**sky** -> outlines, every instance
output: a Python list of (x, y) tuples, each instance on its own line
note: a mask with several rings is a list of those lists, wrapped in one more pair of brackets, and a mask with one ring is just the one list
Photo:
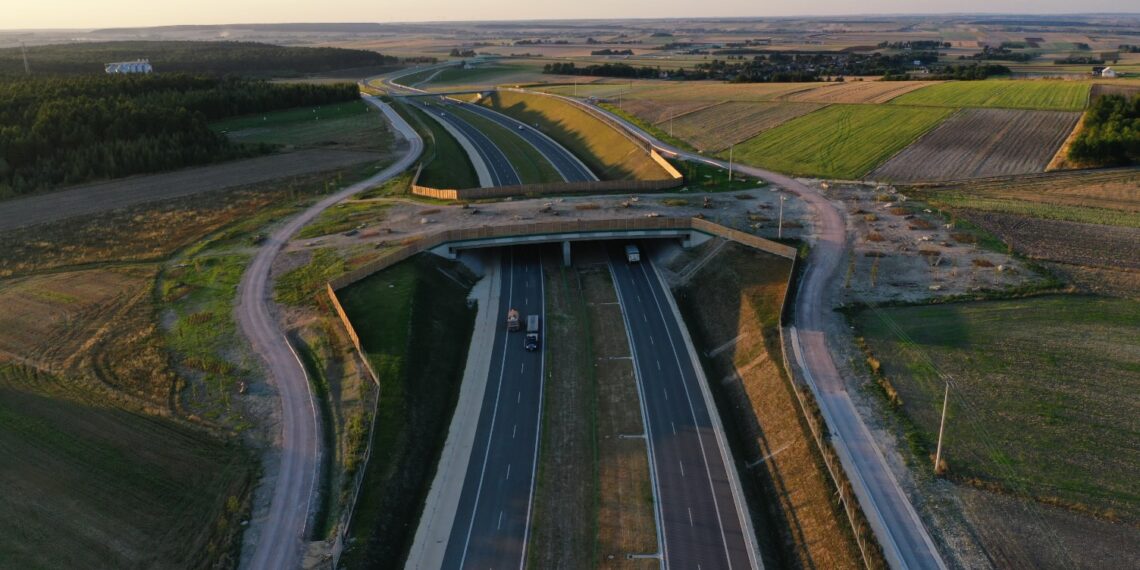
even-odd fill
[(1076, 4), (1070, 0), (957, 0), (953, 2), (932, 2), (926, 0), (805, 0), (794, 2), (763, 0), (596, 0), (552, 1), (522, 0), (324, 0), (317, 2), (310, 0), (9, 0), (0, 20), (0, 29), (125, 27), (192, 24), (307, 22), (406, 22), (526, 19), (548, 19), (734, 17), (916, 13), (998, 13), (1039, 14), (1113, 12), (1140, 12), (1140, 0), (1084, 0)]

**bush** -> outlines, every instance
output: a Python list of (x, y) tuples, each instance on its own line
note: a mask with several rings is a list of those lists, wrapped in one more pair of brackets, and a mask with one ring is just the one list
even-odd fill
[(1098, 165), (1127, 165), (1140, 161), (1140, 95), (1133, 95), (1130, 99), (1120, 95), (1106, 95), (1099, 98), (1086, 113), (1084, 127), (1069, 149), (1069, 158), (1079, 163)]

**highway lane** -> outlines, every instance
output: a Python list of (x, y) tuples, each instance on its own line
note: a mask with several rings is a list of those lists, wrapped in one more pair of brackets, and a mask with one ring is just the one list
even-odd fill
[(727, 470), (735, 468), (718, 443), (709, 410), (703, 396), (696, 372), (674, 313), (665, 298), (666, 293), (647, 256), (639, 263), (627, 264), (620, 245), (610, 246), (610, 265), (628, 329), (647, 420), (647, 433), (654, 467), (658, 514), (663, 537), (662, 552), (666, 567), (685, 569), (751, 568), (758, 565), (750, 536), (745, 534), (744, 505), (736, 504)]
[[(813, 248), (800, 282), (788, 342), (797, 364), (816, 397), (827, 425), (834, 433), (832, 440), (864, 513), (883, 549), (885, 558), (893, 568), (946, 569), (945, 563), (921, 519), (891, 471), (873, 437), (853, 404), (827, 344), (827, 328), (846, 326), (831, 308), (830, 294), (846, 251), (846, 226), (843, 212), (822, 194), (790, 177), (754, 167), (733, 165), (737, 171), (772, 182), (793, 193), (805, 201), (813, 215)], [(661, 152), (726, 168), (728, 163), (678, 149), (662, 142), (616, 115), (591, 107), (595, 112), (604, 113), (625, 126), (630, 132), (651, 144)]]
[(596, 181), (598, 179), (583, 162), (564, 147), (536, 129), (522, 122), (477, 104), (464, 104), (463, 108), (476, 113), (505, 127), (525, 140), (546, 157), (567, 182), (575, 182)]
[[(500, 302), (503, 314), (499, 321), (492, 351), (490, 372), (458, 508), (446, 548), (443, 569), (469, 568), (490, 569), (522, 568), (525, 560), (535, 477), (542, 397), (545, 346), (534, 352), (527, 352), (523, 346), (527, 315), (539, 314), (545, 327), (543, 279), (538, 248), (518, 247), (504, 253)], [(514, 307), (520, 312), (522, 330), (508, 333), (505, 321), (506, 309)]]
[(504, 186), (512, 186), (521, 184), (521, 179), (502, 150), (495, 145), (488, 136), (465, 120), (448, 111), (447, 106), (430, 106), (415, 102), (416, 106), (437, 120), (442, 120), (453, 126), (468, 138), (487, 166), (490, 171), (493, 185), (497, 187)]
[(352, 195), (372, 187), (406, 170), (419, 156), (422, 150), (422, 141), (413, 128), (387, 105), (371, 97), (363, 97), (367, 102), (379, 108), (396, 129), (411, 143), (408, 151), (393, 164), (379, 173), (323, 199), (286, 222), (266, 239), (243, 274), (239, 286), (235, 315), (241, 330), (253, 349), (265, 362), (269, 380), (275, 388), (281, 400), (279, 463), (273, 485), (268, 516), (252, 522), (257, 534), (256, 546), (247, 567), (256, 570), (278, 570), (302, 567), (302, 549), (312, 506), (317, 490), (317, 471), (322, 450), (316, 408), (305, 371), (270, 310), (271, 296), (268, 279), (271, 265), (284, 244), (303, 226), (329, 207)]

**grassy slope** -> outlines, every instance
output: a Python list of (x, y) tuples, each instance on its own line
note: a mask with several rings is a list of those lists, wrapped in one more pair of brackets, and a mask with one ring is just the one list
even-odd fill
[(666, 178), (668, 174), (636, 145), (619, 132), (580, 109), (552, 97), (511, 92), (497, 92), (481, 102), (528, 124), (540, 124), (544, 132), (583, 160), (591, 170), (603, 180), (656, 179)]
[(516, 134), (498, 124), (464, 109), (460, 106), (454, 105), (449, 110), (467, 121), (473, 126), (488, 136), (495, 145), (502, 150), (520, 177), (523, 184), (529, 184), (564, 181), (552, 164), (536, 148)]
[(1134, 522), (1140, 519), (1140, 494), (1133, 483), (1140, 466), (1140, 453), (1134, 443), (1140, 430), (1134, 400), (1140, 383), (1140, 302), (1081, 296), (1049, 296), (1008, 301), (950, 304), (868, 310), (857, 315), (856, 324), (901, 397), (904, 411), (921, 430), (921, 441), (932, 452), (937, 433), (944, 382), (937, 371), (954, 379), (947, 422), (945, 453), (952, 477), (1098, 512)]
[(788, 122), (738, 145), (734, 155), (738, 161), (797, 175), (847, 179), (857, 179), (935, 126), (952, 113), (953, 109), (916, 108), (857, 105), (833, 105)]
[(396, 104), (392, 106), (411, 124), (424, 140), (424, 149), (421, 161), (424, 165), (419, 181), (420, 185), (438, 188), (470, 188), (479, 186), (477, 174), (466, 153), (455, 138), (450, 135), (439, 123), (426, 116), (420, 110), (401, 104)]
[(234, 118), (210, 124), (214, 130), (227, 133), (230, 138), (236, 142), (277, 144), (301, 147), (349, 147), (361, 149), (380, 149), (389, 147), (391, 135), (375, 108), (361, 101), (352, 101), (313, 108), (306, 107)]
[(340, 292), (342, 304), (356, 329), (367, 354), (381, 381), (381, 398), (374, 430), (373, 447), (351, 528), (353, 542), (343, 561), (349, 567), (396, 567), (402, 564), (411, 543), (457, 399), (475, 314), (465, 303), (466, 291), (438, 268), (454, 273), (455, 266), (420, 255), (356, 283)]
[(959, 81), (934, 84), (903, 95), (892, 100), (889, 104), (906, 105), (958, 107), (989, 107), (1073, 111), (1084, 110), (1092, 83), (1069, 81), (1027, 81), (993, 80), (989, 81)]

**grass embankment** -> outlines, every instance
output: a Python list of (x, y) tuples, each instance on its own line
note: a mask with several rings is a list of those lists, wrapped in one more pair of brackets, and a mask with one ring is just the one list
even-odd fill
[(909, 437), (914, 453), (923, 458), (934, 451), (946, 378), (951, 384), (943, 453), (951, 480), (1031, 498), (1130, 524), (1140, 521), (1140, 494), (1133, 483), (1140, 466), (1140, 453), (1135, 444), (1138, 424), (1135, 395), (1140, 388), (1140, 358), (1134, 348), (1140, 345), (1140, 302), (1081, 296), (1043, 296), (1016, 300), (870, 309), (854, 314), (854, 323), (901, 400), (901, 410), (914, 426)]
[(1091, 83), (1086, 81), (1012, 80), (992, 80), (988, 81), (953, 81), (934, 84), (902, 95), (889, 102), (893, 105), (937, 106), (946, 107), (986, 107), (1070, 111), (1079, 111), (1084, 109), (1088, 101)]
[(548, 159), (532, 145), (510, 130), (481, 116), (466, 110), (460, 105), (451, 105), (448, 110), (461, 118), (486, 135), (506, 156), (524, 184), (533, 184), (551, 182), (562, 182), (565, 181)]
[(546, 256), (543, 262), (546, 297), (546, 368), (542, 428), (534, 505), (533, 532), (528, 554), (527, 567), (536, 569), (553, 568), (595, 568), (598, 560), (597, 521), (598, 503), (597, 380), (593, 360), (593, 346), (589, 331), (589, 318), (577, 272), (561, 266), (555, 256)]
[(577, 156), (602, 180), (653, 180), (667, 178), (669, 174), (650, 158), (644, 149), (610, 126), (570, 103), (548, 96), (499, 91), (483, 99), (480, 103), (531, 125), (539, 124), (541, 130)]
[[(835, 504), (833, 488), (783, 368), (778, 325), (792, 261), (730, 243), (677, 290), (678, 303), (699, 353), (730, 443), (752, 517), (765, 566), (800, 568), (857, 568), (863, 564), (843, 511)], [(709, 302), (708, 291), (716, 291), (716, 302)]]
[(350, 545), (342, 561), (348, 567), (398, 567), (403, 563), (411, 544), (456, 403), (476, 312), (464, 302), (473, 280), (461, 266), (438, 260), (431, 256), (418, 256), (358, 282), (340, 292), (341, 301), (360, 338), (366, 355), (380, 378), (380, 399), (373, 433), (372, 450), (350, 526)]
[(659, 140), (681, 149), (693, 152), (699, 152), (695, 147), (688, 142), (680, 138), (674, 136), (665, 131), (661, 128), (631, 113), (625, 111), (621, 108), (615, 105), (607, 103), (601, 103), (599, 106), (635, 125)]
[[(737, 161), (795, 175), (845, 179), (858, 179), (948, 117), (954, 110), (947, 108), (926, 108), (865, 105), (832, 105), (790, 121), (736, 146), (734, 155)], [(721, 152), (718, 157), (728, 159), (727, 153)]]
[(669, 160), (669, 162), (684, 176), (685, 184), (680, 191), (715, 192), (725, 192), (750, 190), (767, 186), (765, 181), (745, 176), (735, 171), (730, 182), (728, 170), (719, 168), (702, 162)]
[(353, 101), (314, 107), (305, 107), (240, 117), (213, 123), (209, 126), (214, 130), (226, 134), (232, 141), (247, 143), (268, 143), (290, 147), (339, 148), (359, 150), (385, 150), (390, 147), (392, 136), (379, 110), (363, 101)]
[(455, 138), (450, 135), (438, 122), (424, 115), (421, 111), (403, 103), (394, 103), (393, 107), (417, 132), (423, 140), (424, 148), (421, 160), (423, 167), (418, 184), (428, 187), (458, 189), (479, 187), (478, 177), (466, 152)]

